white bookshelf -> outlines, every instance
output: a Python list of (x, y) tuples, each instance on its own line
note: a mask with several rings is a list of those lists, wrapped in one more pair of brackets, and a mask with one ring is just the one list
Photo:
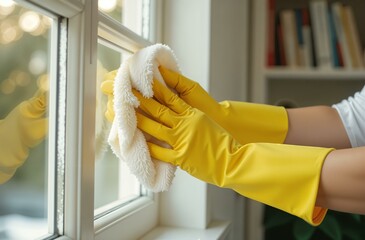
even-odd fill
[(295, 69), (290, 69), (283, 67), (276, 67), (272, 68), (266, 69), (264, 77), (267, 79), (271, 80), (290, 79), (294, 81), (297, 80), (303, 80), (303, 79), (315, 81), (324, 81), (328, 80), (339, 81), (365, 81), (365, 70), (350, 70), (336, 69), (326, 70), (304, 69), (299, 68)]
[[(250, 96), (250, 101), (263, 103), (276, 104), (274, 97), (286, 99), (294, 94), (285, 94), (294, 91), (298, 91), (296, 84), (300, 85), (304, 85), (307, 90), (313, 88), (316, 92), (321, 92), (320, 98), (316, 102), (315, 98), (319, 95), (308, 94), (307, 98), (307, 102), (302, 98), (298, 107), (313, 104), (329, 104), (329, 101), (323, 101), (328, 95), (328, 99), (336, 102), (348, 96), (361, 89), (365, 82), (365, 69), (357, 70), (343, 69), (345, 68), (327, 69), (308, 68), (298, 67), (285, 67), (281, 66), (267, 67), (266, 64), (267, 51), (266, 53), (267, 27), (266, 25), (267, 21), (267, 0), (256, 0), (251, 2), (251, 31), (250, 42), (252, 47), (251, 58), (251, 72), (250, 77), (251, 81)], [(358, 9), (365, 9), (365, 1), (349, 0), (351, 1), (339, 1), (353, 6), (355, 17), (357, 21), (363, 49), (365, 46), (365, 29), (361, 23), (361, 11)], [(306, 7), (309, 0), (304, 1), (276, 0), (277, 9), (292, 8)], [(328, 0), (329, 4), (337, 1)], [(292, 100), (296, 103), (296, 98)], [(277, 89), (279, 85), (281, 89)]]
[[(249, 52), (250, 72), (249, 76), (250, 82), (248, 91), (250, 101), (258, 103), (278, 104), (290, 102), (299, 107), (322, 104), (329, 105), (336, 103), (342, 99), (352, 95), (361, 89), (365, 84), (365, 70), (331, 69), (326, 70), (314, 68), (267, 67), (267, 22), (267, 0), (250, 0), (250, 10), (251, 14), (250, 21), (249, 39), (250, 53)], [(263, 239), (262, 217), (263, 211), (263, 205), (250, 200), (247, 204), (248, 221), (247, 234), (247, 239)], [(363, 48), (365, 48), (365, 28), (363, 25), (363, 14), (365, 14), (365, 1), (353, 0), (338, 0), (341, 2), (353, 6)], [(290, 8), (292, 9), (307, 6), (310, 0), (297, 1), (287, 0), (276, 0), (277, 9)], [(329, 5), (336, 0), (328, 0)]]

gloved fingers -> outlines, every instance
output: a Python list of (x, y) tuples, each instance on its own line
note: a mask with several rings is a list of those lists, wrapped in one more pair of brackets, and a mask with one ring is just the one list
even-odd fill
[(174, 126), (174, 120), (176, 117), (176, 113), (175, 113), (167, 107), (163, 105), (154, 99), (152, 98), (147, 98), (143, 97), (141, 93), (134, 89), (133, 88), (133, 92), (140, 102), (140, 104), (139, 108), (157, 121), (169, 127), (170, 127)]
[(100, 87), (103, 93), (107, 95), (113, 95), (114, 80), (118, 70), (114, 70), (109, 72), (104, 75), (103, 82), (102, 82)]
[(104, 82), (105, 81), (109, 80), (114, 81), (116, 75), (118, 70), (114, 70), (112, 71), (111, 71), (105, 74), (103, 80), (104, 78)]
[(197, 82), (193, 81), (178, 73), (172, 71), (159, 65), (159, 70), (167, 85), (171, 88), (176, 90), (181, 98), (188, 104), (203, 111), (207, 113), (211, 111), (215, 112), (217, 107), (219, 107), (219, 105), (214, 98), (211, 97), (208, 92), (205, 91)]
[(113, 95), (114, 80), (106, 80), (102, 82), (100, 87), (103, 93), (107, 95)]
[(138, 112), (136, 112), (137, 122), (137, 127), (144, 132), (149, 134), (155, 138), (168, 144), (171, 145), (173, 144), (172, 137), (172, 130), (162, 124), (157, 122)]
[[(113, 105), (113, 101), (112, 99), (108, 99), (107, 105), (107, 109), (105, 113), (105, 116), (109, 122), (113, 122), (115, 115)], [(109, 98), (111, 98), (110, 96)]]
[(161, 103), (165, 105), (177, 113), (181, 113), (188, 109), (190, 106), (184, 102), (181, 98), (157, 80), (154, 79), (153, 86), (154, 95), (157, 100)]
[(158, 160), (165, 162), (170, 163), (174, 165), (177, 165), (176, 160), (176, 153), (173, 149), (165, 148), (153, 143), (149, 142), (147, 142), (147, 143), (151, 157)]
[(45, 114), (46, 110), (47, 102), (46, 96), (46, 92), (42, 90), (38, 90), (34, 96), (30, 99), (21, 103), (19, 106), (19, 111), (23, 117), (29, 118), (32, 119), (36, 119), (41, 117)]
[(162, 66), (159, 66), (159, 70), (166, 83), (169, 87), (174, 89), (181, 95), (189, 95), (187, 94), (199, 84), (194, 81), (193, 81), (178, 73), (170, 70)]
[(47, 91), (40, 89), (40, 91), (39, 89), (31, 100), (30, 99), (31, 104), (35, 104), (33, 105), (38, 108), (41, 111), (45, 111), (45, 110), (47, 106), (47, 101), (48, 91)]

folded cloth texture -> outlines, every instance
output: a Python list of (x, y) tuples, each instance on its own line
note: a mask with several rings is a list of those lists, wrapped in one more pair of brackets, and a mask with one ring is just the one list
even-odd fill
[(155, 44), (140, 50), (124, 61), (118, 70), (114, 82), (114, 109), (115, 115), (108, 139), (108, 142), (114, 154), (128, 166), (131, 173), (135, 175), (141, 184), (148, 189), (155, 192), (159, 192), (168, 190), (175, 175), (176, 167), (171, 164), (151, 158), (146, 141), (151, 137), (141, 132), (137, 127), (136, 110), (139, 106), (139, 102), (132, 92), (132, 87), (139, 91), (143, 96), (147, 98), (153, 97), (153, 88), (152, 90), (153, 79), (156, 79), (165, 85), (165, 83), (158, 69), (160, 65), (177, 72), (180, 72), (177, 59), (173, 52), (168, 46), (160, 44)]

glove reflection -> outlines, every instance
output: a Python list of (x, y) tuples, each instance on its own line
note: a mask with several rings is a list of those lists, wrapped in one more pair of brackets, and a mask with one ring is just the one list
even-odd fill
[(43, 90), (38, 90), (36, 94), (30, 99), (21, 103), (10, 112), (5, 119), (0, 120), (0, 184), (5, 182), (13, 176), (17, 168), (23, 164), (29, 155), (29, 149), (40, 143), (44, 138), (47, 133), (47, 118), (45, 117), (46, 107), (46, 92)]

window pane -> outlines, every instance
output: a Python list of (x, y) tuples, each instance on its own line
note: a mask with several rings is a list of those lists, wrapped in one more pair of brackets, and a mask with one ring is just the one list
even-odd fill
[(107, 141), (108, 135), (110, 130), (111, 124), (104, 116), (106, 109), (108, 98), (100, 91), (100, 86), (105, 74), (111, 71), (119, 68), (120, 64), (125, 58), (129, 56), (129, 53), (119, 50), (102, 42), (98, 44), (97, 90), (96, 127), (96, 145), (95, 178), (95, 210), (96, 215), (112, 208), (116, 206), (141, 196), (141, 188), (139, 183), (135, 177), (131, 174), (125, 164), (114, 155)]
[[(48, 214), (51, 209), (46, 208), (48, 204), (47, 181), (48, 177), (47, 144), (46, 138), (48, 124), (44, 121), (48, 111), (47, 106), (48, 81), (50, 56), (49, 48), (52, 19), (36, 12), (36, 11), (22, 7), (9, 0), (0, 0), (0, 7), (0, 148), (0, 179), (9, 176), (10, 180), (2, 183), (0, 187), (0, 239), (33, 239), (48, 235), (48, 225), (53, 223), (53, 219), (48, 219)], [(11, 178), (13, 166), (20, 166)]]
[(152, 0), (99, 0), (98, 2), (99, 10), (122, 24), (136, 33), (147, 39), (149, 38), (150, 14), (151, 2)]

